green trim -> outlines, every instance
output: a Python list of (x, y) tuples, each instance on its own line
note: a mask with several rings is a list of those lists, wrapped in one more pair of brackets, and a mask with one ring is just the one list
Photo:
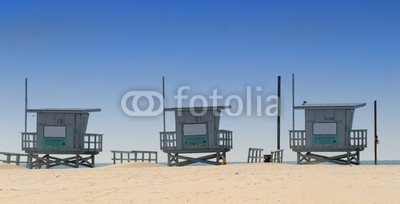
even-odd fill
[(323, 135), (313, 135), (312, 138), (312, 146), (315, 147), (322, 148), (326, 148), (337, 147), (338, 143), (338, 136), (336, 135), (329, 136)]
[(182, 148), (185, 149), (207, 149), (209, 148), (209, 144), (208, 135), (200, 135), (198, 136), (183, 136), (182, 139)]
[(43, 149), (46, 150), (63, 151), (65, 151), (67, 148), (67, 144), (66, 139), (60, 138), (62, 139), (56, 139), (50, 138), (52, 139), (44, 139), (43, 142)]

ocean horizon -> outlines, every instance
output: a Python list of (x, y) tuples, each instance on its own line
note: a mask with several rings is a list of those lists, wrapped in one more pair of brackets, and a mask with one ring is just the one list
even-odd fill
[[(400, 165), (400, 160), (379, 160), (377, 164), (378, 165)], [(361, 164), (359, 164), (363, 166), (366, 165), (374, 165), (374, 161), (372, 160), (361, 160)], [(97, 162), (96, 167), (103, 167), (107, 166), (114, 165), (113, 163), (98, 163)], [(235, 162), (228, 162), (227, 165), (247, 164), (247, 162), (237, 161), (233, 161)], [(195, 163), (187, 166), (211, 166), (211, 165), (199, 163)], [(284, 161), (283, 164), (296, 164), (296, 161)], [(318, 165), (336, 165), (338, 164), (334, 164), (325, 162), (326, 163), (321, 163)], [(57, 169), (67, 169), (70, 167), (66, 167), (61, 166), (57, 167), (55, 168)], [(160, 162), (157, 164), (166, 165), (167, 165), (167, 162)], [(86, 167), (79, 167), (82, 168), (88, 168)], [(116, 163), (119, 164), (121, 163)], [(311, 165), (313, 164), (308, 164)]]

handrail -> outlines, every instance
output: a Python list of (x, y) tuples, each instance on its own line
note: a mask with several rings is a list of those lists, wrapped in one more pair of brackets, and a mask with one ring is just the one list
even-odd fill
[(84, 137), (84, 151), (95, 152), (101, 152), (103, 147), (103, 134), (86, 133)]
[(257, 163), (261, 162), (262, 157), (263, 159), (262, 153), (263, 149), (259, 148), (249, 148), (248, 154), (247, 163)]
[[(130, 151), (124, 151), (112, 150), (113, 158), (111, 159), (115, 165), (116, 164), (118, 160), (120, 163), (124, 163), (124, 161), (127, 161), (128, 163), (133, 162), (139, 162), (137, 161), (146, 162), (152, 162), (152, 161), (156, 163), (158, 162), (158, 152), (156, 151), (138, 151), (134, 150)], [(154, 158), (153, 156), (154, 154)]]
[[(359, 149), (363, 149), (367, 147), (367, 130), (363, 129), (355, 129), (350, 131), (349, 143), (348, 147), (354, 149), (352, 148)], [(305, 148), (306, 146), (305, 130), (291, 130), (289, 131), (290, 135), (290, 148), (292, 149), (301, 148)]]
[(228, 130), (219, 130), (218, 133), (218, 138), (217, 145), (220, 147), (228, 149), (232, 149), (233, 147), (233, 139), (232, 141), (233, 132)]
[[(100, 134), (88, 133), (84, 135), (84, 145), (83, 149), (84, 151), (95, 152), (101, 152), (103, 148), (103, 134)], [(28, 133), (21, 133), (22, 137), (21, 142), (22, 149), (23, 151), (28, 150), (37, 150), (38, 146), (38, 137), (36, 132), (30, 132)]]
[[(160, 148), (161, 150), (165, 150), (176, 149), (177, 147), (177, 143), (176, 132), (172, 131), (168, 131), (170, 132), (160, 132)], [(217, 140), (217, 146), (218, 148), (231, 149), (233, 148), (233, 132), (228, 130), (220, 130), (218, 131)]]
[(171, 149), (175, 149), (177, 147), (177, 143), (176, 132), (168, 131), (170, 132), (160, 132), (160, 149), (162, 150)]
[(306, 144), (305, 131), (306, 130), (290, 130), (289, 133), (289, 144), (291, 149), (296, 148), (304, 148)]
[(283, 161), (283, 153), (284, 149), (279, 149), (281, 150), (271, 151), (271, 162), (274, 163), (282, 163)]
[(36, 150), (37, 148), (37, 133), (35, 132), (30, 132), (24, 133), (25, 132), (21, 133), (21, 147), (23, 151), (28, 150)]
[[(7, 152), (0, 152), (0, 155), (3, 155), (7, 158), (3, 159), (0, 159), (0, 162), (8, 164), (14, 164), (18, 166), (22, 165), (20, 164), (24, 164), (28, 165), (28, 160), (29, 162), (30, 155), (26, 154), (15, 153)], [(14, 158), (16, 159), (13, 159)]]
[(350, 131), (350, 142), (349, 146), (352, 148), (358, 148), (363, 149), (367, 147), (367, 130), (363, 129), (355, 129)]

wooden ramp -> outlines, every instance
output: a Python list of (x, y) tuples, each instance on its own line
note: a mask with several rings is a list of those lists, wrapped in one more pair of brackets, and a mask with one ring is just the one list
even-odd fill
[(259, 163), (261, 162), (263, 158), (262, 153), (263, 149), (259, 148), (249, 148), (248, 154), (247, 163)]
[(8, 164), (14, 164), (18, 166), (24, 165), (27, 167), (28, 167), (29, 155), (27, 154), (14, 153), (6, 152), (0, 152), (0, 162)]
[(113, 164), (119, 163), (123, 163), (125, 162), (129, 163), (134, 162), (152, 162), (157, 163), (158, 161), (158, 152), (156, 151), (138, 151), (134, 150), (130, 151), (124, 151), (112, 150), (113, 158), (112, 157)]
[(282, 150), (271, 151), (271, 162), (274, 163), (282, 163), (283, 161), (283, 153), (284, 149), (280, 149)]

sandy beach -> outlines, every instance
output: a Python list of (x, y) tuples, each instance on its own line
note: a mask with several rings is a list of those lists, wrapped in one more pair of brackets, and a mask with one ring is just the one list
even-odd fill
[(0, 165), (0, 203), (126, 203), (398, 203), (400, 199), (400, 166), (347, 166), (317, 165), (303, 166), (284, 164), (253, 164), (249, 165), (243, 164), (220, 166), (200, 166), (173, 168), (152, 164), (125, 164), (92, 169), (29, 170), (5, 165)]

